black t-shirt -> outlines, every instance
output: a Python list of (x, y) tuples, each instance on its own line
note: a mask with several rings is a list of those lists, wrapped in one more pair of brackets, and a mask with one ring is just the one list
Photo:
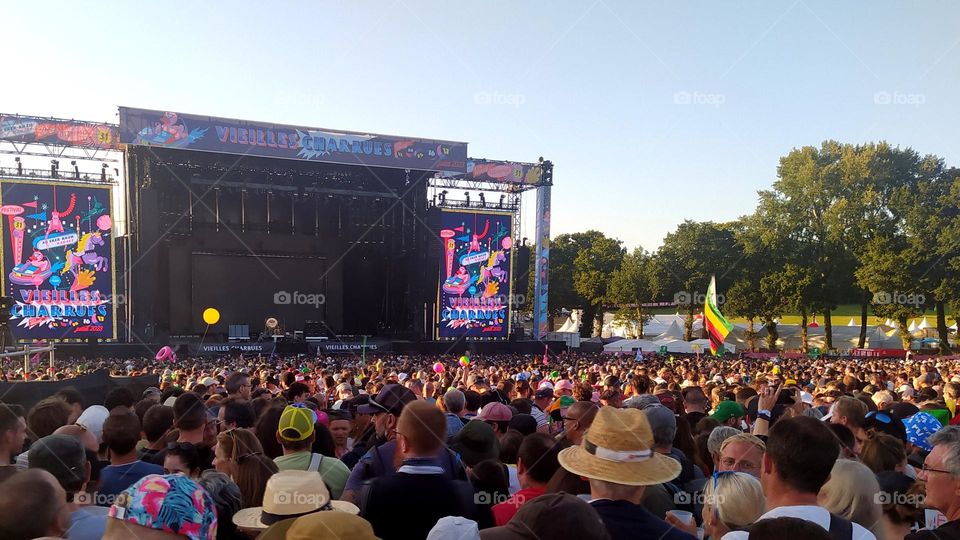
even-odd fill
[(960, 540), (960, 519), (948, 522), (933, 530), (921, 530), (906, 536), (904, 540)]

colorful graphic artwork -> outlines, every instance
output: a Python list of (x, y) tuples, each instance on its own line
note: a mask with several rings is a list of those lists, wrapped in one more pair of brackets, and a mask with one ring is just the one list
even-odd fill
[(465, 173), (442, 173), (443, 178), (467, 179), (490, 182), (533, 185), (541, 181), (542, 170), (540, 166), (532, 163), (497, 161), (471, 158), (467, 161)]
[(115, 335), (113, 224), (111, 217), (111, 187), (65, 183), (40, 183), (2, 179), (0, 183), (0, 227), (2, 259), (3, 294), (14, 299), (9, 325), (14, 338), (21, 340), (85, 338), (113, 339)]
[(439, 235), (443, 242), (440, 270), (438, 301), (438, 339), (475, 338), (490, 338), (505, 339), (509, 336), (510, 286), (512, 243), (512, 215), (508, 213), (457, 211), (441, 211)]
[(17, 142), (30, 143), (50, 143), (96, 149), (119, 149), (118, 126), (108, 124), (17, 115), (0, 115), (0, 139)]
[(333, 131), (324, 129), (259, 122), (120, 107), (121, 142), (134, 145), (157, 146), (224, 153), (358, 165), (438, 171), (466, 172), (467, 143), (373, 134)]

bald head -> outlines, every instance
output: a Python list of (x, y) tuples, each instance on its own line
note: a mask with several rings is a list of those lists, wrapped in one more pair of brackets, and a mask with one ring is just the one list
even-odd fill
[(402, 437), (401, 450), (406, 454), (419, 457), (433, 456), (439, 451), (446, 438), (446, 418), (443, 412), (434, 406), (422, 400), (418, 400), (410, 403), (405, 406), (398, 420), (396, 429), (398, 436)]
[(599, 409), (596, 404), (589, 401), (578, 401), (571, 405), (564, 414), (563, 418), (566, 437), (572, 444), (577, 445), (581, 443), (584, 434), (592, 423)]
[(0, 514), (0, 538), (32, 538), (48, 536), (60, 538), (70, 527), (70, 512), (67, 503), (65, 490), (51, 473), (42, 469), (30, 469), (15, 474), (3, 483), (3, 489), (0, 489), (0, 508), (5, 509)]

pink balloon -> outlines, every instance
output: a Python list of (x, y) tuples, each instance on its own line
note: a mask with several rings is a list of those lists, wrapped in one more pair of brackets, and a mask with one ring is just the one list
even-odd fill
[(512, 238), (509, 236), (503, 238), (501, 244), (503, 248), (503, 249), (508, 250), (512, 247)]
[(174, 356), (173, 350), (168, 346), (164, 346), (157, 352), (156, 357), (157, 360), (165, 360), (172, 359)]
[(98, 217), (96, 223), (98, 228), (102, 231), (106, 231), (110, 229), (112, 225), (112, 221), (109, 215), (105, 214)]
[(433, 368), (436, 373), (440, 373), (444, 372), (444, 367), (442, 363), (438, 362), (434, 364)]

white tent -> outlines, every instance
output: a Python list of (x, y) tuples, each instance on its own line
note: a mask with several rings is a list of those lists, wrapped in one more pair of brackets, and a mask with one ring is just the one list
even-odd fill
[(850, 327), (859, 326), (859, 323), (858, 325), (852, 317), (849, 321), (847, 326)]
[(666, 331), (665, 331), (656, 338), (657, 341), (668, 339), (682, 339), (684, 336), (684, 331), (677, 322), (675, 319), (670, 325)]
[(910, 325), (908, 326), (908, 330), (911, 334), (917, 330), (917, 325), (915, 321), (911, 319)]
[(603, 350), (605, 353), (626, 352), (632, 352), (639, 349), (645, 352), (654, 352), (659, 350), (659, 344), (649, 340), (631, 339), (623, 339), (604, 345)]
[(924, 317), (921, 322), (916, 328), (916, 330), (924, 330), (930, 327), (926, 317)]

